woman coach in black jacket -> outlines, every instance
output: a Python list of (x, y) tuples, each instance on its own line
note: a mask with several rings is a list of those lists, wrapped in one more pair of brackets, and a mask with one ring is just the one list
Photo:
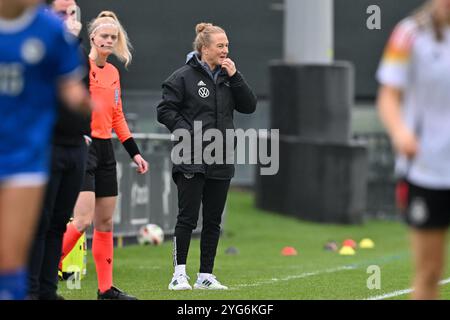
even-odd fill
[[(224, 142), (226, 129), (233, 129), (233, 110), (249, 114), (256, 110), (256, 98), (232, 60), (228, 58), (228, 39), (223, 29), (208, 23), (201, 23), (196, 26), (197, 35), (194, 44), (195, 53), (189, 55), (186, 65), (174, 72), (163, 84), (163, 97), (157, 108), (159, 122), (163, 124), (172, 132), (178, 129), (188, 130), (192, 136), (194, 129), (194, 121), (201, 121), (203, 133), (209, 129), (217, 129), (221, 132)], [(185, 266), (192, 232), (196, 227), (201, 202), (203, 206), (203, 223), (201, 237), (201, 252), (200, 271), (194, 289), (228, 289), (220, 283), (212, 273), (220, 232), (220, 224), (231, 179), (234, 174), (234, 166), (230, 164), (207, 164), (203, 158), (201, 162), (173, 164), (173, 177), (178, 189), (178, 200), (179, 210), (174, 238), (174, 252), (173, 256), (175, 269), (172, 280), (169, 285), (169, 290), (191, 290)]]

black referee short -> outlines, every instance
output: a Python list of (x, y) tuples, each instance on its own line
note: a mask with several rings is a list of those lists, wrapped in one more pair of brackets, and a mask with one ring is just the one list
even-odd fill
[(87, 164), (82, 191), (90, 191), (95, 192), (96, 197), (103, 197), (118, 196), (118, 186), (116, 166), (116, 162), (114, 154), (113, 145), (111, 139), (101, 139), (93, 138), (92, 144), (90, 145), (89, 150)]
[(450, 223), (450, 190), (436, 190), (423, 188), (408, 182), (409, 189), (408, 192), (408, 204), (406, 212), (406, 221), (408, 225), (414, 228), (427, 230), (428, 229), (445, 229), (449, 227)]

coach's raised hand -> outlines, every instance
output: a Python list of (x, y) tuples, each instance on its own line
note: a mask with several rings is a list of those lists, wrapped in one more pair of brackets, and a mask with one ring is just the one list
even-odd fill
[(221, 66), (221, 67), (225, 69), (229, 76), (230, 77), (234, 76), (234, 75), (237, 71), (235, 64), (230, 58), (226, 58), (223, 62)]

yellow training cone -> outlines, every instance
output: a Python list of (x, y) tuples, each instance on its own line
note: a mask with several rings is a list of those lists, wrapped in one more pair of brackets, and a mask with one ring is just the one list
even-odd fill
[(342, 255), (355, 255), (355, 251), (352, 247), (348, 246), (344, 246), (340, 249), (339, 254)]
[(374, 248), (375, 244), (374, 243), (371, 239), (366, 238), (362, 240), (361, 241), (359, 245), (360, 248), (365, 249), (369, 249)]

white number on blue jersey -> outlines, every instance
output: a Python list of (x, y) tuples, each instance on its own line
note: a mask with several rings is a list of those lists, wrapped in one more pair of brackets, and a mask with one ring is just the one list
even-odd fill
[(20, 63), (14, 63), (10, 64), (0, 64), (0, 95), (13, 96), (17, 96), (21, 94), (23, 90), (24, 86), (23, 68)]

